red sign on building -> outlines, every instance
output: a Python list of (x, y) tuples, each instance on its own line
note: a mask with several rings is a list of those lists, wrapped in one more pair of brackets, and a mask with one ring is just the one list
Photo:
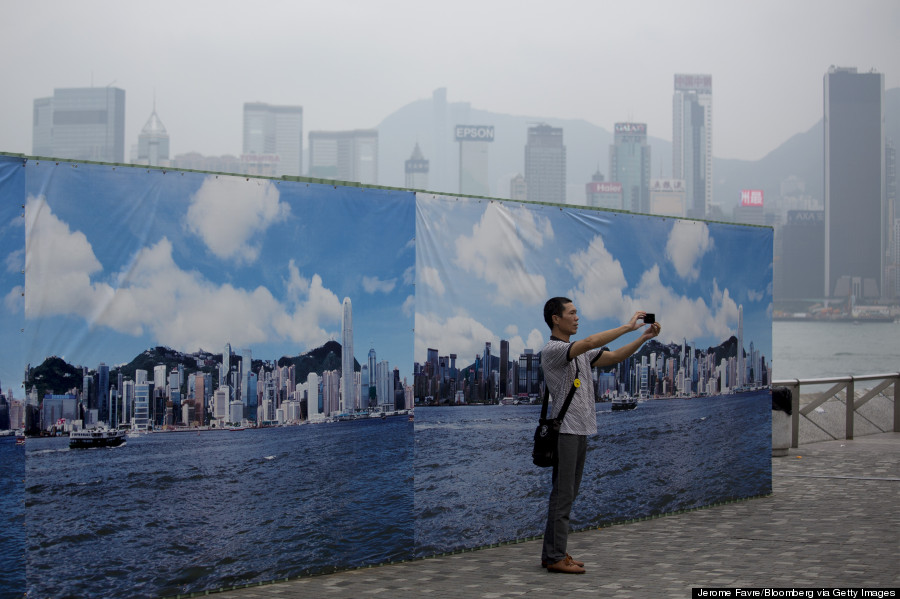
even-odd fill
[(741, 195), (741, 206), (756, 206), (763, 207), (763, 190), (742, 190)]

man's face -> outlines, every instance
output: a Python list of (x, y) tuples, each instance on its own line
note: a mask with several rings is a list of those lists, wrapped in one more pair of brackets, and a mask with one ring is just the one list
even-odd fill
[(557, 326), (560, 332), (568, 335), (572, 335), (576, 334), (578, 326), (578, 319), (577, 310), (572, 302), (563, 305), (562, 315), (555, 317)]

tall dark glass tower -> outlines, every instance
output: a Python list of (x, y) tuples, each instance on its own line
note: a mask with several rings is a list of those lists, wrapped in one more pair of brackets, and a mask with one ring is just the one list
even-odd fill
[(884, 78), (879, 72), (858, 73), (856, 68), (842, 68), (830, 67), (824, 78), (825, 275), (824, 296), (829, 297), (878, 297), (883, 289), (883, 264), (887, 239), (884, 195), (885, 175)]

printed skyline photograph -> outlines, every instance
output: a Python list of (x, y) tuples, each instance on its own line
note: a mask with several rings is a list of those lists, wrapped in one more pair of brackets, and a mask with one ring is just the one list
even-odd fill
[(23, 301), (21, 285), (5, 291), (7, 306), (24, 305), (25, 333), (21, 357), (3, 365), (2, 380), (14, 389), (27, 364), (34, 367), (53, 355), (73, 364), (94, 369), (102, 362), (111, 367), (129, 362), (148, 348), (163, 346), (188, 354), (202, 351), (221, 355), (227, 343), (238, 353), (248, 347), (256, 359), (276, 362), (279, 358), (296, 356), (335, 340), (341, 344), (342, 302), (349, 297), (353, 307), (354, 358), (363, 365), (370, 349), (407, 377), (411, 370), (411, 352), (414, 246), (411, 194), (379, 192), (379, 202), (367, 202), (350, 192), (329, 194), (328, 202), (316, 198), (317, 186), (214, 175), (133, 170), (111, 167), (34, 162), (25, 167), (29, 172), (24, 224), (28, 250), (10, 253), (26, 270)]

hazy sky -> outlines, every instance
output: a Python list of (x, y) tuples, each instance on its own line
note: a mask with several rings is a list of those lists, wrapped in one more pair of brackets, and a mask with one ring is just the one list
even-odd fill
[(759, 159), (795, 133), (807, 130), (823, 116), (823, 76), (830, 64), (884, 72), (886, 90), (900, 86), (900, 2), (889, 0), (618, 1), (562, 0), (552, 3), (529, 0), (456, 0), (442, 3), (405, 0), (247, 1), (161, 1), (152, 2), (52, 1), (6, 3), (0, 27), (4, 85), (0, 100), (0, 151), (30, 154), (33, 99), (52, 95), (54, 88), (115, 85), (126, 91), (126, 160), (156, 101), (157, 113), (171, 136), (171, 153), (240, 154), (242, 139), (242, 106), (247, 100), (304, 107), (304, 132), (374, 127), (395, 110), (446, 86), (450, 102), (467, 101), (476, 109), (543, 118), (580, 118), (608, 129), (617, 121), (647, 122), (649, 135), (671, 140), (671, 101), (674, 73), (707, 73), (713, 75), (715, 156), (727, 158)]

